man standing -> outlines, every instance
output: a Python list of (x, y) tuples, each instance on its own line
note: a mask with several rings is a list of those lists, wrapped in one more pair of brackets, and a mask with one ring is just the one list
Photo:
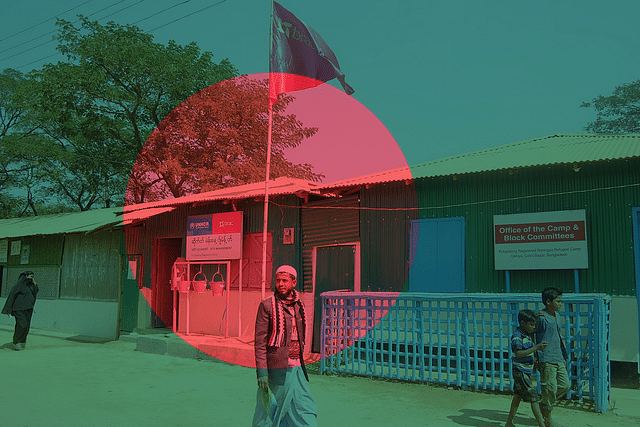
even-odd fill
[[(253, 420), (253, 427), (310, 426), (317, 426), (317, 414), (315, 402), (312, 397), (308, 385), (308, 376), (304, 365), (303, 352), (306, 322), (304, 308), (295, 287), (297, 283), (297, 272), (292, 266), (284, 265), (277, 269), (275, 277), (276, 283), (274, 295), (261, 302), (257, 314), (255, 329), (255, 353), (258, 382), (257, 402)], [(270, 406), (264, 403), (263, 394), (267, 397), (271, 391), (276, 402)]]
[(31, 271), (25, 271), (19, 275), (18, 280), (9, 293), (5, 304), (2, 310), (2, 314), (6, 314), (14, 316), (16, 322), (13, 340), (14, 349), (18, 351), (26, 348), (26, 339), (30, 329), (30, 325), (37, 294), (39, 289), (34, 280), (34, 273)]

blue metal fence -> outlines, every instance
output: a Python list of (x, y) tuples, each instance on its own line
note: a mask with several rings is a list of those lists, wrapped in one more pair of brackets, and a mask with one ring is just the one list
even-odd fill
[[(511, 389), (512, 373), (510, 338), (518, 324), (517, 317), (519, 310), (527, 308), (536, 311), (544, 309), (539, 294), (485, 294), (449, 293), (445, 294), (353, 292), (331, 291), (322, 294), (321, 360), (321, 372), (336, 372), (422, 382), (436, 382), (460, 387), (503, 391)], [(566, 398), (593, 401), (596, 412), (606, 412), (610, 394), (609, 325), (611, 298), (604, 294), (564, 294), (560, 327), (570, 357), (568, 370), (572, 386)]]

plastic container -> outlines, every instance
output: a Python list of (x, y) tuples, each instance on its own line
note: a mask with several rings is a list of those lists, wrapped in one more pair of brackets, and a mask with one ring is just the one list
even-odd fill
[[(207, 279), (205, 274), (201, 272), (198, 272), (195, 276), (193, 282), (192, 281), (194, 291), (199, 293), (203, 293), (206, 291), (207, 285)], [(199, 280), (198, 277), (202, 277)]]
[[(223, 292), (225, 288), (224, 278), (220, 272), (216, 272), (212, 278), (212, 280), (210, 283), (211, 289), (214, 297), (219, 297), (223, 296)], [(216, 277), (219, 277), (219, 280), (216, 280)]]
[(185, 292), (189, 291), (191, 287), (191, 282), (189, 281), (181, 280), (176, 282), (176, 287), (179, 292)]

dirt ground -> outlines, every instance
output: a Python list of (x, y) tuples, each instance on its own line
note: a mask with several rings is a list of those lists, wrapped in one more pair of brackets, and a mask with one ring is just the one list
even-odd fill
[[(135, 351), (135, 343), (123, 341), (92, 343), (72, 341), (67, 336), (35, 331), (30, 334), (27, 349), (19, 352), (12, 349), (10, 328), (0, 328), (0, 364), (1, 368), (0, 426), (154, 426), (250, 426), (255, 405), (256, 379), (253, 369), (218, 363), (151, 354)], [(319, 425), (336, 427), (383, 426), (459, 426), (493, 427), (504, 425), (510, 402), (510, 396), (484, 392), (465, 391), (430, 385), (392, 382), (356, 377), (311, 375), (310, 387), (317, 404)], [(585, 409), (583, 405), (564, 405), (554, 410), (557, 421), (566, 426), (587, 427), (631, 426), (640, 425), (640, 390), (614, 390), (613, 396), (622, 404), (603, 415)], [(516, 425), (531, 426), (535, 425), (528, 405), (522, 404), (516, 420)]]

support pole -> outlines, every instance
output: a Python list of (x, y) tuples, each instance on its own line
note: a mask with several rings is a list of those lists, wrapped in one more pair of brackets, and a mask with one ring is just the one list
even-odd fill
[(173, 291), (173, 320), (172, 331), (176, 334), (178, 330), (177, 321), (178, 317), (177, 315), (177, 311), (176, 306), (177, 308), (178, 295), (178, 291), (177, 289)]
[[(243, 271), (242, 258), (239, 261), (239, 274), (238, 305), (239, 309), (238, 310), (238, 337), (242, 336), (242, 288), (243, 280), (242, 269)], [(229, 288), (230, 290), (230, 285)]]
[(226, 269), (226, 288), (224, 291), (226, 299), (225, 304), (225, 332), (224, 337), (227, 338), (229, 337), (229, 323), (230, 313), (229, 309), (230, 297), (230, 261), (225, 261)]
[[(268, 114), (268, 128), (267, 143), (266, 166), (264, 209), (262, 256), (262, 272), (261, 295), (261, 300), (265, 300), (266, 276), (267, 239), (268, 209), (268, 195), (270, 171), (272, 136), (273, 108), (272, 101), (270, 97), (271, 81), (271, 73), (269, 76), (269, 84), (267, 90)], [(269, 33), (268, 60), (270, 74), (272, 71), (271, 66), (273, 35), (273, 0), (270, 0), (271, 6), (271, 10), (269, 22)]]
[(506, 293), (510, 293), (510, 272), (509, 270), (505, 270), (506, 284)]
[(263, 252), (262, 255), (262, 272), (261, 295), (261, 300), (265, 300), (266, 284), (266, 275), (267, 253), (267, 246), (268, 236), (267, 232), (268, 216), (268, 197), (271, 155), (271, 146), (272, 142), (271, 139), (273, 116), (273, 109), (270, 101), (269, 103), (269, 110), (268, 131), (267, 142), (266, 165), (265, 193), (264, 200), (263, 238), (262, 247)]
[(189, 335), (190, 331), (190, 292), (188, 291), (184, 293), (186, 298), (186, 335)]

